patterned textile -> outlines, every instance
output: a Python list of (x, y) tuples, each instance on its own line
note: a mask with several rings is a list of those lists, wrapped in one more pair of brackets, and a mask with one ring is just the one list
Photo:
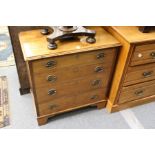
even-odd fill
[(9, 111), (8, 96), (8, 89), (7, 80), (6, 76), (0, 76), (0, 128), (4, 127), (8, 125), (9, 125)]
[(9, 34), (8, 29), (6, 26), (0, 26), (0, 67), (5, 66), (3, 67), (8, 66), (10, 66), (15, 65), (14, 56), (12, 50), (13, 52), (12, 48)]

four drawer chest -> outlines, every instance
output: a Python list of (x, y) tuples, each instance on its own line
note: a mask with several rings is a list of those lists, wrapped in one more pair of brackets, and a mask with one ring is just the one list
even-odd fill
[(34, 97), (34, 99), (37, 115), (38, 124), (41, 125), (47, 123), (48, 118), (56, 115), (61, 113), (84, 107), (89, 106), (96, 106), (100, 109), (105, 107), (107, 102), (116, 61), (118, 50), (119, 52), (120, 44), (109, 32), (105, 31), (103, 27), (88, 27), (96, 31), (96, 43), (92, 44), (86, 43), (86, 37), (81, 37), (77, 39), (68, 41), (58, 41), (58, 48), (54, 50), (49, 50), (47, 47), (48, 41), (47, 43), (46, 36), (41, 35), (40, 30), (27, 31), (20, 33), (19, 37), (25, 62), (26, 61), (32, 93)]
[(148, 103), (155, 100), (155, 31), (151, 31), (150, 33), (144, 33), (140, 32), (138, 27), (134, 26), (133, 27), (125, 26), (117, 26), (115, 27), (106, 27), (104, 28), (108, 31), (116, 38), (121, 42), (122, 46), (118, 59), (114, 77), (110, 93), (109, 99), (107, 105), (107, 109), (111, 112), (119, 111), (120, 110), (142, 104), (147, 103)]

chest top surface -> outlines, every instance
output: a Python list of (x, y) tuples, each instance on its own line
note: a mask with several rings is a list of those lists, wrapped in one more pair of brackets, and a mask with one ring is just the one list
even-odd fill
[(76, 53), (81, 52), (85, 52), (85, 51), (101, 49), (106, 48), (116, 47), (120, 46), (120, 43), (109, 33), (102, 27), (88, 27), (88, 28), (96, 31), (96, 43), (92, 44), (87, 43), (86, 41), (86, 37), (80, 37), (77, 41), (76, 39), (71, 41), (59, 41), (57, 42), (58, 48), (54, 50), (49, 50), (47, 47), (48, 43), (45, 36), (40, 33), (40, 30), (37, 30), (22, 32), (19, 34), (19, 37), (25, 61), (34, 60), (38, 59), (64, 55)]
[(144, 33), (140, 32), (138, 26), (114, 26), (112, 27), (114, 31), (115, 31), (121, 35), (124, 39), (130, 43), (135, 43), (144, 42), (151, 41), (155, 41), (155, 30), (150, 31), (150, 33)]

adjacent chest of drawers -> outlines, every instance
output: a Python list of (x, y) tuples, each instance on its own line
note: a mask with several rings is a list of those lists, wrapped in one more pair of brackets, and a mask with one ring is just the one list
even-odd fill
[(121, 110), (130, 107), (146, 103), (148, 103), (155, 100), (155, 30), (153, 33), (153, 31), (149, 33), (143, 33), (139, 31), (138, 27), (106, 27), (107, 30), (120, 41), (123, 46), (122, 46), (118, 60), (116, 69), (112, 86), (107, 106), (107, 109), (111, 112)]
[(95, 105), (99, 108), (105, 107), (111, 82), (113, 72), (118, 49), (120, 45), (119, 42), (101, 27), (90, 27), (97, 32), (95, 44), (90, 44), (86, 43), (85, 38), (82, 37), (77, 40), (61, 42), (58, 42), (59, 48), (55, 50), (47, 50), (47, 44), (46, 37), (41, 35), (39, 30), (24, 32), (20, 33), (20, 40), (25, 60), (26, 61), (31, 85), (32, 93), (34, 97), (35, 105), (37, 113), (37, 117), (39, 125), (45, 124), (48, 118), (58, 114), (91, 105)]

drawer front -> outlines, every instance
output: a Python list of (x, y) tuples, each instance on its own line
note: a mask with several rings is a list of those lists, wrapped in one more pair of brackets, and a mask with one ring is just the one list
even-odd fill
[(151, 63), (155, 62), (155, 44), (149, 44), (145, 45), (140, 45), (135, 47), (135, 50), (132, 57), (131, 62), (131, 66), (139, 65), (144, 64)]
[(109, 79), (111, 72), (112, 67), (112, 63), (108, 64), (108, 65), (101, 63), (100, 64), (96, 64), (77, 66), (67, 67), (63, 69), (56, 70), (50, 71), (40, 74), (34, 74), (34, 81), (36, 88), (42, 87), (45, 85), (51, 86), (60, 85), (63, 83), (72, 81), (76, 79), (78, 80), (79, 78), (89, 76), (95, 76), (103, 78), (104, 81), (106, 81), (106, 79)]
[(101, 88), (105, 88), (106, 87), (109, 80), (110, 79), (103, 79), (102, 75), (101, 75), (97, 77), (86, 77), (83, 79), (78, 80), (74, 80), (68, 83), (65, 83), (61, 85), (57, 85), (53, 86), (49, 85), (45, 85), (42, 87), (37, 88), (35, 89), (36, 93), (36, 98), (37, 96), (38, 101), (43, 102), (47, 101), (60, 97), (69, 95), (73, 95), (82, 93), (86, 91), (93, 90)]
[(124, 86), (126, 86), (138, 83), (147, 81), (152, 80), (154, 80), (155, 78), (155, 63), (151, 64), (144, 65), (133, 67), (129, 67), (128, 71), (125, 78)]
[(38, 104), (39, 114), (42, 115), (50, 114), (59, 112), (65, 110), (72, 109), (70, 108), (75, 108), (81, 106), (87, 105), (88, 104), (92, 104), (96, 102), (98, 102), (104, 100), (105, 100), (104, 90), (102, 88), (101, 90), (86, 92), (80, 95), (75, 95), (66, 97), (62, 97), (54, 100), (51, 100), (47, 102), (41, 103), (43, 104)]
[(154, 95), (155, 95), (155, 80), (153, 81), (147, 82), (140, 84), (135, 85), (127, 87), (123, 87), (122, 91), (121, 92), (120, 97), (118, 102), (119, 104), (135, 100), (147, 97)]
[(35, 61), (32, 64), (34, 74), (35, 73), (41, 73), (46, 72), (50, 70), (63, 68), (69, 66), (83, 64), (90, 64), (103, 63), (107, 63), (112, 62), (115, 57), (115, 48), (111, 48), (113, 49), (106, 49), (95, 51), (88, 52), (82, 53), (73, 54), (69, 55), (61, 56), (50, 58), (43, 59)]

